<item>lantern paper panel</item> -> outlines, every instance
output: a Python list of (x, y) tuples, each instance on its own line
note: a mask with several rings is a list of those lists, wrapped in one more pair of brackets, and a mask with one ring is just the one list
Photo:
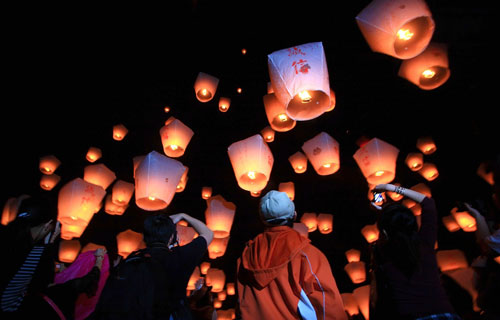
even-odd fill
[(16, 197), (12, 197), (8, 198), (4, 205), (2, 213), (1, 222), (1, 224), (5, 226), (15, 219), (18, 213), (18, 209), (21, 203), (24, 199), (29, 198), (29, 195), (27, 195), (23, 194), (23, 195)]
[(307, 169), (307, 165), (308, 161), (306, 155), (299, 151), (289, 157), (288, 159), (293, 168), (296, 174), (297, 173), (304, 173)]
[(455, 207), (451, 209), (451, 214), (456, 222), (464, 232), (473, 232), (477, 230), (476, 219), (466, 211), (460, 211)]
[(225, 290), (223, 290), (217, 294), (217, 298), (221, 301), (225, 301), (226, 300), (227, 294)]
[(218, 298), (214, 298), (213, 301), (213, 305), (214, 309), (218, 309), (222, 307), (222, 300), (221, 302)]
[(41, 179), (40, 180), (40, 187), (44, 190), (49, 191), (53, 189), (59, 182), (61, 178), (60, 176), (54, 173), (55, 174), (49, 175), (42, 175)]
[(205, 218), (207, 227), (211, 229), (214, 233), (214, 238), (224, 238), (229, 236), (232, 225), (233, 224), (236, 207), (234, 203), (227, 201), (220, 195), (216, 195), (207, 200), (207, 208), (205, 212)]
[(451, 270), (463, 268), (467, 268), (469, 265), (467, 260), (463, 251), (459, 249), (452, 249), (448, 250), (438, 250), (436, 253), (436, 257), (438, 266), (442, 273)]
[(220, 97), (219, 102), (219, 111), (223, 112), (227, 112), (229, 108), (231, 103), (231, 99), (226, 97)]
[(451, 232), (455, 232), (460, 230), (461, 229), (460, 225), (456, 222), (455, 218), (451, 215), (447, 215), (449, 216), (443, 216), (442, 219), (443, 224), (448, 231)]
[(261, 130), (261, 134), (264, 140), (269, 143), (269, 142), (273, 142), (275, 137), (275, 132), (270, 126), (266, 126), (265, 128)]
[(183, 155), (194, 133), (195, 132), (178, 119), (174, 119), (160, 129), (160, 135), (163, 148), (164, 152), (167, 156), (175, 158), (179, 157)]
[(188, 180), (188, 176), (189, 168), (186, 166), (184, 166), (185, 170), (180, 180), (178, 185), (176, 187), (176, 193), (178, 193), (183, 192), (186, 186)]
[(256, 192), (265, 188), (269, 179), (274, 161), (274, 158), (269, 147), (260, 134), (256, 134), (248, 138), (232, 143), (228, 148), (228, 153), (238, 185), (244, 190)]
[(417, 172), (428, 181), (432, 181), (436, 179), (439, 175), (439, 172), (435, 164), (427, 162), (424, 162), (422, 168)]
[(316, 230), (317, 228), (318, 220), (317, 222), (317, 217), (316, 213), (303, 213), (302, 218), (301, 216), (300, 222), (306, 225), (308, 229), (309, 232), (312, 232)]
[(128, 129), (122, 124), (118, 124), (113, 126), (113, 139), (116, 141), (121, 141), (124, 139), (128, 132)]
[(118, 251), (119, 255), (126, 259), (129, 254), (139, 249), (143, 240), (143, 234), (134, 231), (130, 229), (128, 229), (122, 232), (121, 232), (116, 236)]
[(479, 177), (480, 177), (490, 185), (493, 186), (495, 183), (493, 173), (493, 171), (488, 168), (488, 164), (486, 162), (482, 162), (478, 167), (476, 173)]
[(206, 261), (200, 264), (200, 270), (201, 274), (206, 275), (208, 270), (210, 269), (211, 263)]
[(368, 183), (375, 185), (383, 183), (389, 183), (394, 180), (396, 171), (396, 161), (399, 153), (399, 149), (382, 140), (377, 138), (373, 138), (356, 151), (353, 157), (361, 170)]
[(359, 311), (357, 303), (355, 299), (354, 298), (352, 293), (341, 293), (341, 297), (343, 302), (344, 308), (345, 311), (352, 317), (360, 313), (359, 312)]
[(100, 186), (105, 190), (115, 181), (116, 177), (115, 173), (103, 164), (94, 164), (92, 165), (87, 165), (84, 169), (84, 180), (90, 183)]
[(434, 153), (437, 149), (436, 145), (432, 137), (426, 136), (425, 137), (421, 137), (417, 139), (416, 147), (425, 155), (429, 155)]
[(127, 208), (128, 208), (128, 204), (120, 205), (117, 204), (112, 201), (112, 196), (113, 195), (109, 194), (106, 197), (104, 207), (104, 211), (109, 214), (112, 215), (123, 215)]
[(361, 231), (362, 234), (368, 243), (372, 243), (379, 239), (379, 231), (376, 224), (372, 224), (374, 225), (367, 225), (362, 228)]
[(346, 273), (347, 273), (353, 284), (358, 284), (362, 283), (366, 281), (366, 271), (365, 262), (361, 261), (356, 261), (358, 262), (351, 262), (345, 265), (344, 269)]
[(424, 0), (400, 0), (396, 1), (386, 0), (372, 0), (356, 17), (356, 21), (359, 28), (367, 43), (372, 51), (388, 55), (400, 59), (407, 59), (412, 58), (422, 53), (427, 47), (434, 33), (435, 25), (432, 15), (427, 5)]
[(61, 224), (81, 226), (86, 227), (99, 207), (106, 193), (104, 189), (101, 186), (90, 183), (80, 178), (76, 178), (65, 184), (59, 191), (58, 198), (58, 220)]
[(408, 154), (405, 160), (405, 162), (411, 171), (417, 171), (421, 169), (423, 165), (423, 154), (418, 152), (413, 152)]
[(283, 192), (285, 192), (292, 201), (294, 200), (295, 194), (295, 186), (293, 182), (281, 182), (278, 187), (278, 191)]
[(235, 287), (235, 283), (233, 282), (228, 282), (226, 285), (226, 290), (228, 295), (235, 295), (236, 293)]
[(198, 266), (196, 266), (193, 271), (188, 281), (187, 288), (187, 290), (196, 290), (196, 282), (201, 278), (200, 269)]
[(336, 104), (336, 97), (335, 93), (331, 88), (330, 91), (330, 107), (326, 110), (324, 111), (328, 112), (332, 111), (335, 108)]
[(424, 90), (432, 90), (437, 88), (444, 84), (450, 77), (450, 72), (448, 58), (447, 46), (443, 44), (431, 43), (420, 55), (402, 62), (399, 70), (398, 75)]
[(184, 165), (180, 162), (160, 154), (156, 151), (152, 151), (142, 160), (136, 170), (135, 179), (135, 200), (138, 207), (147, 211), (154, 211), (164, 209), (169, 205), (175, 194), (176, 188), (185, 170)]
[(325, 213), (321, 213), (317, 215), (317, 227), (320, 233), (324, 234), (328, 234), (332, 232), (333, 228), (333, 215), (331, 214)]
[(196, 79), (194, 84), (194, 88), (196, 96), (199, 101), (204, 103), (212, 100), (216, 92), (219, 81), (218, 78), (203, 72), (199, 72)]
[(370, 284), (355, 288), (353, 291), (353, 296), (357, 303), (359, 309), (366, 320), (369, 320), (369, 314), (370, 292)]
[(61, 238), (65, 240), (70, 240), (74, 238), (80, 238), (85, 230), (87, 225), (78, 225), (61, 223)]
[(74, 262), (80, 251), (81, 247), (79, 240), (61, 240), (59, 245), (59, 249), (58, 256), (59, 261), (66, 263), (70, 263)]
[(212, 187), (211, 187), (206, 186), (202, 188), (202, 193), (201, 191), (202, 198), (206, 200), (210, 198), (212, 195)]
[(271, 94), (275, 92), (274, 91), (272, 87), (272, 83), (270, 82), (271, 81), (267, 82), (267, 94)]
[(259, 197), (261, 196), (261, 192), (260, 190), (258, 191), (250, 191), (250, 195), (253, 197)]
[(142, 161), (147, 156), (145, 155), (139, 155), (141, 156), (137, 156), (133, 157), (132, 162), (133, 160), (133, 176), (135, 179), (136, 170)]
[(112, 188), (112, 194), (111, 192), (112, 202), (118, 205), (128, 205), (133, 195), (135, 189), (135, 185), (132, 183), (121, 180), (117, 180), (114, 184)]
[(206, 285), (208, 286), (212, 286), (212, 292), (216, 293), (220, 292), (225, 289), (224, 288), (226, 279), (226, 275), (222, 269), (215, 268), (211, 268), (207, 271), (206, 280)]
[(339, 144), (336, 140), (325, 132), (322, 132), (317, 135), (303, 144), (302, 149), (318, 175), (329, 175), (338, 171), (340, 167)]
[(102, 157), (102, 152), (100, 148), (94, 147), (90, 147), (87, 152), (86, 156), (86, 160), (90, 162), (91, 163), (93, 163), (98, 160)]
[(300, 234), (306, 238), (308, 238), (308, 232), (309, 234), (308, 228), (304, 223), (300, 222), (299, 223), (295, 222), (293, 224), (293, 229), (294, 229), (300, 233)]
[(330, 108), (330, 94), (329, 77), (325, 54), (322, 42), (312, 42), (276, 51), (268, 55), (268, 67), (270, 78), (276, 98), (285, 106), (287, 115), (294, 120), (310, 120), (318, 117)]
[(96, 244), (91, 242), (89, 242), (82, 248), (81, 253), (84, 253), (90, 251), (96, 251), (98, 249), (105, 249), (107, 248), (103, 245)]
[(271, 128), (278, 132), (286, 132), (292, 130), (296, 125), (296, 121), (287, 115), (286, 111), (286, 107), (277, 99), (274, 93), (272, 94), (268, 94), (263, 97), (263, 101), (267, 118)]
[(196, 231), (192, 227), (180, 225), (181, 224), (177, 224), (176, 227), (177, 233), (179, 240), (179, 246), (183, 246), (190, 243), (194, 238), (196, 233)]
[(40, 158), (39, 164), (39, 168), (42, 173), (48, 175), (49, 175), (53, 174), (60, 165), (61, 163), (59, 159), (53, 155), (48, 155)]
[(350, 249), (345, 252), (345, 253), (348, 263), (360, 261), (361, 254), (360, 250), (354, 249)]

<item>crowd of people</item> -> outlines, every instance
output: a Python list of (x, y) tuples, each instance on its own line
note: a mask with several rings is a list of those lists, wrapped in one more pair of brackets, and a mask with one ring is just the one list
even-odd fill
[[(110, 259), (105, 249), (99, 249), (80, 256), (65, 270), (55, 270), (56, 252), (55, 244), (60, 234), (60, 227), (50, 202), (44, 198), (26, 197), (20, 204), (16, 218), (1, 230), (2, 251), (8, 259), (0, 283), (0, 306), (2, 319), (113, 319), (218, 319), (218, 314), (213, 302), (210, 285), (200, 278), (189, 295), (185, 292), (188, 282), (194, 270), (201, 262), (214, 236), (213, 232), (203, 222), (184, 213), (170, 215), (156, 214), (145, 217), (143, 234), (146, 247), (132, 253), (125, 259)], [(437, 262), (435, 246), (438, 234), (439, 216), (434, 199), (414, 190), (391, 184), (380, 184), (375, 187), (374, 192), (396, 192), (421, 205), (422, 211), (419, 224), (412, 211), (399, 202), (390, 201), (382, 205), (377, 224), (380, 234), (379, 238), (370, 248), (369, 276), (370, 290), (369, 319), (500, 319), (500, 183), (495, 183), (492, 190), (493, 215), (488, 215), (466, 202), (466, 209), (476, 220), (475, 240), (480, 253), (471, 265), (474, 269), (476, 297), (474, 302), (478, 309), (473, 316), (461, 313), (451, 298)], [(237, 304), (233, 319), (355, 319), (347, 313), (328, 260), (325, 255), (306, 238), (293, 228), (297, 213), (293, 202), (286, 193), (271, 190), (260, 199), (258, 211), (266, 229), (247, 243), (237, 261), (236, 280)], [(200, 235), (187, 245), (179, 246), (176, 224), (183, 219)], [(495, 182), (500, 181), (499, 163), (492, 170)]]

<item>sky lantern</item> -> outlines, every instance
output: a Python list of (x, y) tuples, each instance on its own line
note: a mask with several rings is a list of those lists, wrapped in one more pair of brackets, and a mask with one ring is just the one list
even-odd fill
[(228, 282), (226, 285), (226, 289), (227, 295), (235, 295), (236, 293), (235, 286), (234, 282)]
[(107, 248), (103, 245), (96, 244), (91, 242), (89, 242), (82, 248), (81, 253), (87, 252), (90, 251), (94, 251), (100, 248), (102, 249), (106, 249)]
[(463, 231), (468, 232), (473, 232), (477, 230), (476, 219), (472, 216), (466, 211), (459, 211), (457, 207), (455, 207), (451, 209), (451, 214), (457, 223)]
[(198, 266), (196, 266), (193, 271), (188, 281), (187, 288), (187, 290), (196, 290), (196, 282), (201, 278), (200, 269)]
[(176, 227), (177, 232), (179, 239), (179, 246), (183, 246), (189, 243), (194, 239), (196, 232), (192, 227), (180, 225), (181, 224), (177, 224)]
[(201, 102), (207, 102), (213, 99), (219, 82), (219, 79), (211, 75), (201, 72), (199, 72), (196, 79), (194, 84), (194, 88), (197, 99)]
[(185, 170), (177, 186), (176, 187), (176, 193), (183, 192), (186, 186), (188, 179), (188, 174), (189, 168), (186, 166), (184, 166)]
[(70, 240), (74, 238), (80, 238), (85, 230), (87, 225), (79, 225), (71, 224), (61, 223), (61, 238), (65, 240)]
[(61, 178), (60, 176), (56, 174), (51, 174), (53, 175), (42, 175), (40, 181), (40, 187), (44, 190), (49, 191), (51, 190), (57, 185)]
[(449, 216), (443, 216), (442, 219), (443, 224), (448, 231), (451, 232), (455, 232), (461, 229), (460, 225), (456, 222), (455, 218), (451, 215), (447, 215)]
[(48, 175), (50, 175), (54, 173), (61, 163), (60, 160), (53, 155), (48, 155), (40, 158), (39, 164), (39, 168), (42, 173)]
[(434, 33), (435, 25), (430, 11), (424, 0), (402, 0), (398, 1), (384, 0), (372, 0), (356, 17), (356, 21), (359, 28), (369, 46), (372, 51), (388, 55), (400, 59), (408, 59), (416, 56), (426, 49)]
[(360, 261), (360, 258), (361, 254), (360, 250), (354, 249), (350, 249), (345, 252), (345, 254), (346, 258), (348, 262), (348, 263)]
[(353, 156), (368, 183), (375, 185), (383, 183), (389, 183), (394, 180), (396, 171), (396, 161), (399, 153), (399, 149), (384, 141), (377, 138), (373, 138), (357, 150)]
[(215, 195), (217, 196), (213, 196), (207, 200), (207, 208), (205, 211), (205, 219), (207, 227), (211, 229), (214, 233), (214, 238), (224, 238), (229, 236), (231, 228), (233, 223), (236, 207), (234, 203), (227, 201), (220, 195)]
[(86, 160), (90, 162), (91, 163), (93, 163), (98, 160), (102, 157), (102, 152), (100, 148), (94, 147), (90, 147), (87, 152), (86, 156)]
[(462, 268), (467, 268), (469, 265), (467, 260), (463, 251), (459, 249), (451, 249), (449, 250), (438, 250), (436, 253), (436, 257), (438, 266), (442, 272), (447, 272), (445, 271), (452, 270)]
[(436, 145), (433, 139), (429, 136), (424, 136), (426, 137), (421, 137), (417, 139), (416, 146), (424, 155), (429, 155), (435, 152), (437, 149)]
[(220, 97), (219, 102), (219, 111), (223, 112), (227, 112), (230, 106), (231, 100), (230, 98), (224, 97)]
[(217, 294), (217, 298), (221, 301), (225, 301), (227, 296), (227, 292), (224, 290), (222, 291)]
[[(387, 191), (386, 193), (390, 196), (393, 201), (398, 201), (402, 200), (404, 196), (401, 194), (394, 192)], [(401, 186), (401, 184), (399, 183), (392, 183), (396, 186)]]
[(151, 211), (160, 210), (166, 208), (170, 203), (175, 194), (176, 188), (183, 174), (185, 169), (184, 165), (180, 162), (160, 154), (156, 151), (152, 151), (142, 160), (136, 170), (135, 181), (135, 200), (138, 207), (144, 210)]
[(121, 141), (124, 139), (128, 132), (128, 129), (122, 124), (118, 124), (113, 126), (113, 139), (117, 141)]
[(333, 90), (331, 88), (330, 90), (330, 107), (324, 112), (329, 112), (333, 110), (335, 108), (336, 104), (336, 96)]
[(210, 198), (212, 195), (212, 187), (204, 186), (206, 187), (202, 187), (202, 193), (201, 191), (202, 198), (206, 200)]
[(353, 296), (357, 303), (358, 307), (362, 314), (365, 319), (365, 320), (369, 320), (369, 306), (370, 300), (369, 302), (370, 294), (370, 284), (355, 288), (353, 291)]
[(200, 270), (201, 274), (206, 275), (208, 270), (210, 269), (211, 263), (209, 262), (205, 261), (200, 264)]
[(244, 190), (256, 192), (265, 188), (269, 179), (274, 161), (274, 158), (269, 147), (260, 134), (257, 134), (250, 137), (231, 144), (228, 148), (228, 153), (238, 185)]
[(17, 197), (12, 197), (8, 198), (4, 205), (2, 213), (1, 222), (1, 224), (5, 226), (6, 225), (15, 219), (18, 213), (18, 209), (20, 205), (23, 200), (30, 197), (30, 196), (25, 194)]
[(260, 132), (265, 141), (269, 143), (269, 142), (273, 142), (275, 137), (275, 132), (270, 126), (266, 126), (265, 128), (260, 131), (262, 132)]
[(286, 107), (276, 98), (275, 93), (264, 95), (263, 99), (266, 115), (269, 123), (272, 129), (279, 132), (286, 132), (292, 130), (296, 125), (296, 121), (288, 116), (286, 112)]
[(417, 172), (428, 181), (432, 181), (436, 179), (439, 175), (439, 172), (435, 164), (427, 162), (424, 162), (422, 168)]
[(317, 227), (320, 233), (324, 234), (328, 234), (332, 232), (333, 228), (333, 216), (332, 214), (324, 213), (320, 213), (317, 217)]
[(135, 187), (136, 186), (132, 183), (121, 180), (117, 180), (114, 184), (112, 188), (112, 202), (118, 205), (127, 205), (131, 199), (133, 195)]
[(304, 223), (300, 222), (294, 222), (293, 225), (293, 229), (294, 229), (300, 233), (300, 234), (306, 238), (308, 238), (308, 232), (309, 234), (308, 228)]
[(295, 194), (295, 187), (294, 183), (290, 181), (291, 182), (283, 182), (278, 185), (278, 191), (283, 192), (285, 192), (292, 201), (294, 200)]
[(424, 52), (413, 58), (405, 60), (401, 63), (398, 75), (424, 90), (431, 90), (439, 87), (445, 83), (450, 77), (450, 72), (448, 58), (447, 45), (435, 43), (430, 43)]
[[(218, 309), (222, 307), (222, 301), (216, 297), (216, 298), (213, 299), (213, 305), (214, 309)], [(217, 320), (218, 318), (220, 316), (217, 316)]]
[(293, 168), (296, 174), (297, 173), (304, 173), (307, 169), (307, 165), (308, 161), (306, 155), (299, 151), (289, 157), (288, 159)]
[(224, 272), (222, 269), (214, 268), (210, 268), (207, 273), (206, 278), (207, 287), (208, 286), (212, 286), (212, 290), (211, 291), (215, 293), (221, 292), (224, 288), (226, 277)]
[(106, 194), (105, 190), (101, 186), (90, 183), (80, 178), (76, 178), (65, 184), (59, 191), (58, 198), (58, 220), (61, 224), (82, 226), (86, 227), (92, 218), (100, 204)]
[(134, 231), (130, 229), (128, 229), (119, 233), (116, 237), (118, 250), (118, 254), (125, 259), (130, 253), (139, 249), (143, 240), (143, 234)]
[(335, 139), (325, 132), (322, 132), (311, 139), (306, 141), (302, 146), (302, 149), (318, 175), (327, 175), (332, 174), (338, 171), (340, 167), (339, 148), (339, 143)]
[(84, 180), (90, 183), (101, 186), (105, 191), (111, 183), (115, 182), (116, 177), (115, 173), (103, 164), (87, 165), (84, 169)]
[(121, 205), (117, 204), (112, 201), (112, 195), (108, 194), (105, 201), (104, 206), (104, 211), (109, 214), (112, 215), (123, 215), (123, 214), (126, 210), (128, 208), (128, 204), (125, 204)]
[(356, 261), (358, 262), (351, 262), (345, 265), (344, 269), (346, 273), (347, 273), (353, 284), (358, 284), (362, 283), (366, 281), (366, 271), (365, 262), (361, 261)]
[(270, 78), (276, 98), (285, 106), (287, 115), (294, 120), (310, 120), (318, 117), (330, 108), (330, 90), (328, 69), (322, 42), (313, 42), (276, 51), (268, 55), (268, 67)]
[(408, 166), (411, 171), (417, 171), (421, 169), (423, 164), (423, 154), (418, 152), (413, 152), (408, 154), (405, 160), (406, 165)]
[(317, 228), (318, 220), (317, 222), (317, 217), (316, 213), (310, 212), (312, 213), (303, 213), (302, 218), (301, 216), (300, 222), (306, 225), (308, 229), (309, 232), (312, 232), (316, 230)]
[(215, 238), (214, 236), (213, 240), (208, 247), (207, 251), (210, 259), (217, 259), (215, 258), (221, 257), (225, 254), (229, 240), (230, 236), (228, 236), (224, 238)]
[(174, 119), (160, 129), (160, 134), (164, 152), (167, 156), (175, 158), (183, 155), (191, 139), (194, 134), (193, 130), (192, 130), (178, 119)]
[(494, 180), (493, 171), (491, 170), (489, 170), (488, 165), (486, 162), (481, 162), (478, 167), (476, 173), (479, 177), (480, 177), (490, 185), (494, 186)]
[(359, 312), (359, 311), (357, 303), (355, 299), (354, 298), (352, 293), (341, 293), (341, 297), (343, 302), (344, 308), (345, 311), (352, 317), (360, 313)]
[(60, 262), (69, 263), (75, 262), (74, 261), (80, 252), (81, 246), (79, 240), (61, 240), (59, 246), (58, 258)]
[(367, 225), (362, 228), (361, 231), (362, 234), (368, 243), (372, 243), (379, 239), (379, 231), (376, 224), (371, 224), (373, 225)]

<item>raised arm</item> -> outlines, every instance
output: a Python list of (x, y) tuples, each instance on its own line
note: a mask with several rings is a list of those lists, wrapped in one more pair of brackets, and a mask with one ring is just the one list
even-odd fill
[(212, 242), (213, 238), (213, 231), (208, 228), (205, 223), (197, 219), (192, 217), (189, 215), (185, 213), (178, 213), (180, 214), (175, 214), (170, 216), (170, 217), (173, 221), (175, 224), (181, 220), (186, 220), (195, 230), (201, 237), (205, 238), (205, 239), (207, 243), (207, 247)]
[(374, 191), (381, 192), (389, 191), (390, 192), (395, 192), (404, 196), (418, 203), (420, 203), (424, 200), (426, 196), (423, 194), (413, 190), (398, 186), (391, 184), (378, 184), (374, 189)]

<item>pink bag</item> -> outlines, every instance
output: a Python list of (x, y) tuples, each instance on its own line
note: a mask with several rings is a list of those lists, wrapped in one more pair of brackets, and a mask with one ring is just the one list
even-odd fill
[[(109, 274), (109, 259), (107, 253), (103, 260), (97, 291), (95, 296), (89, 297), (84, 293), (79, 295), (75, 304), (75, 320), (82, 320), (87, 318), (94, 311), (99, 298)], [(85, 276), (94, 267), (96, 259), (94, 255), (94, 251), (86, 251), (88, 252), (81, 253), (71, 265), (60, 273), (56, 274), (55, 279), (55, 284), (63, 283), (72, 279)]]

